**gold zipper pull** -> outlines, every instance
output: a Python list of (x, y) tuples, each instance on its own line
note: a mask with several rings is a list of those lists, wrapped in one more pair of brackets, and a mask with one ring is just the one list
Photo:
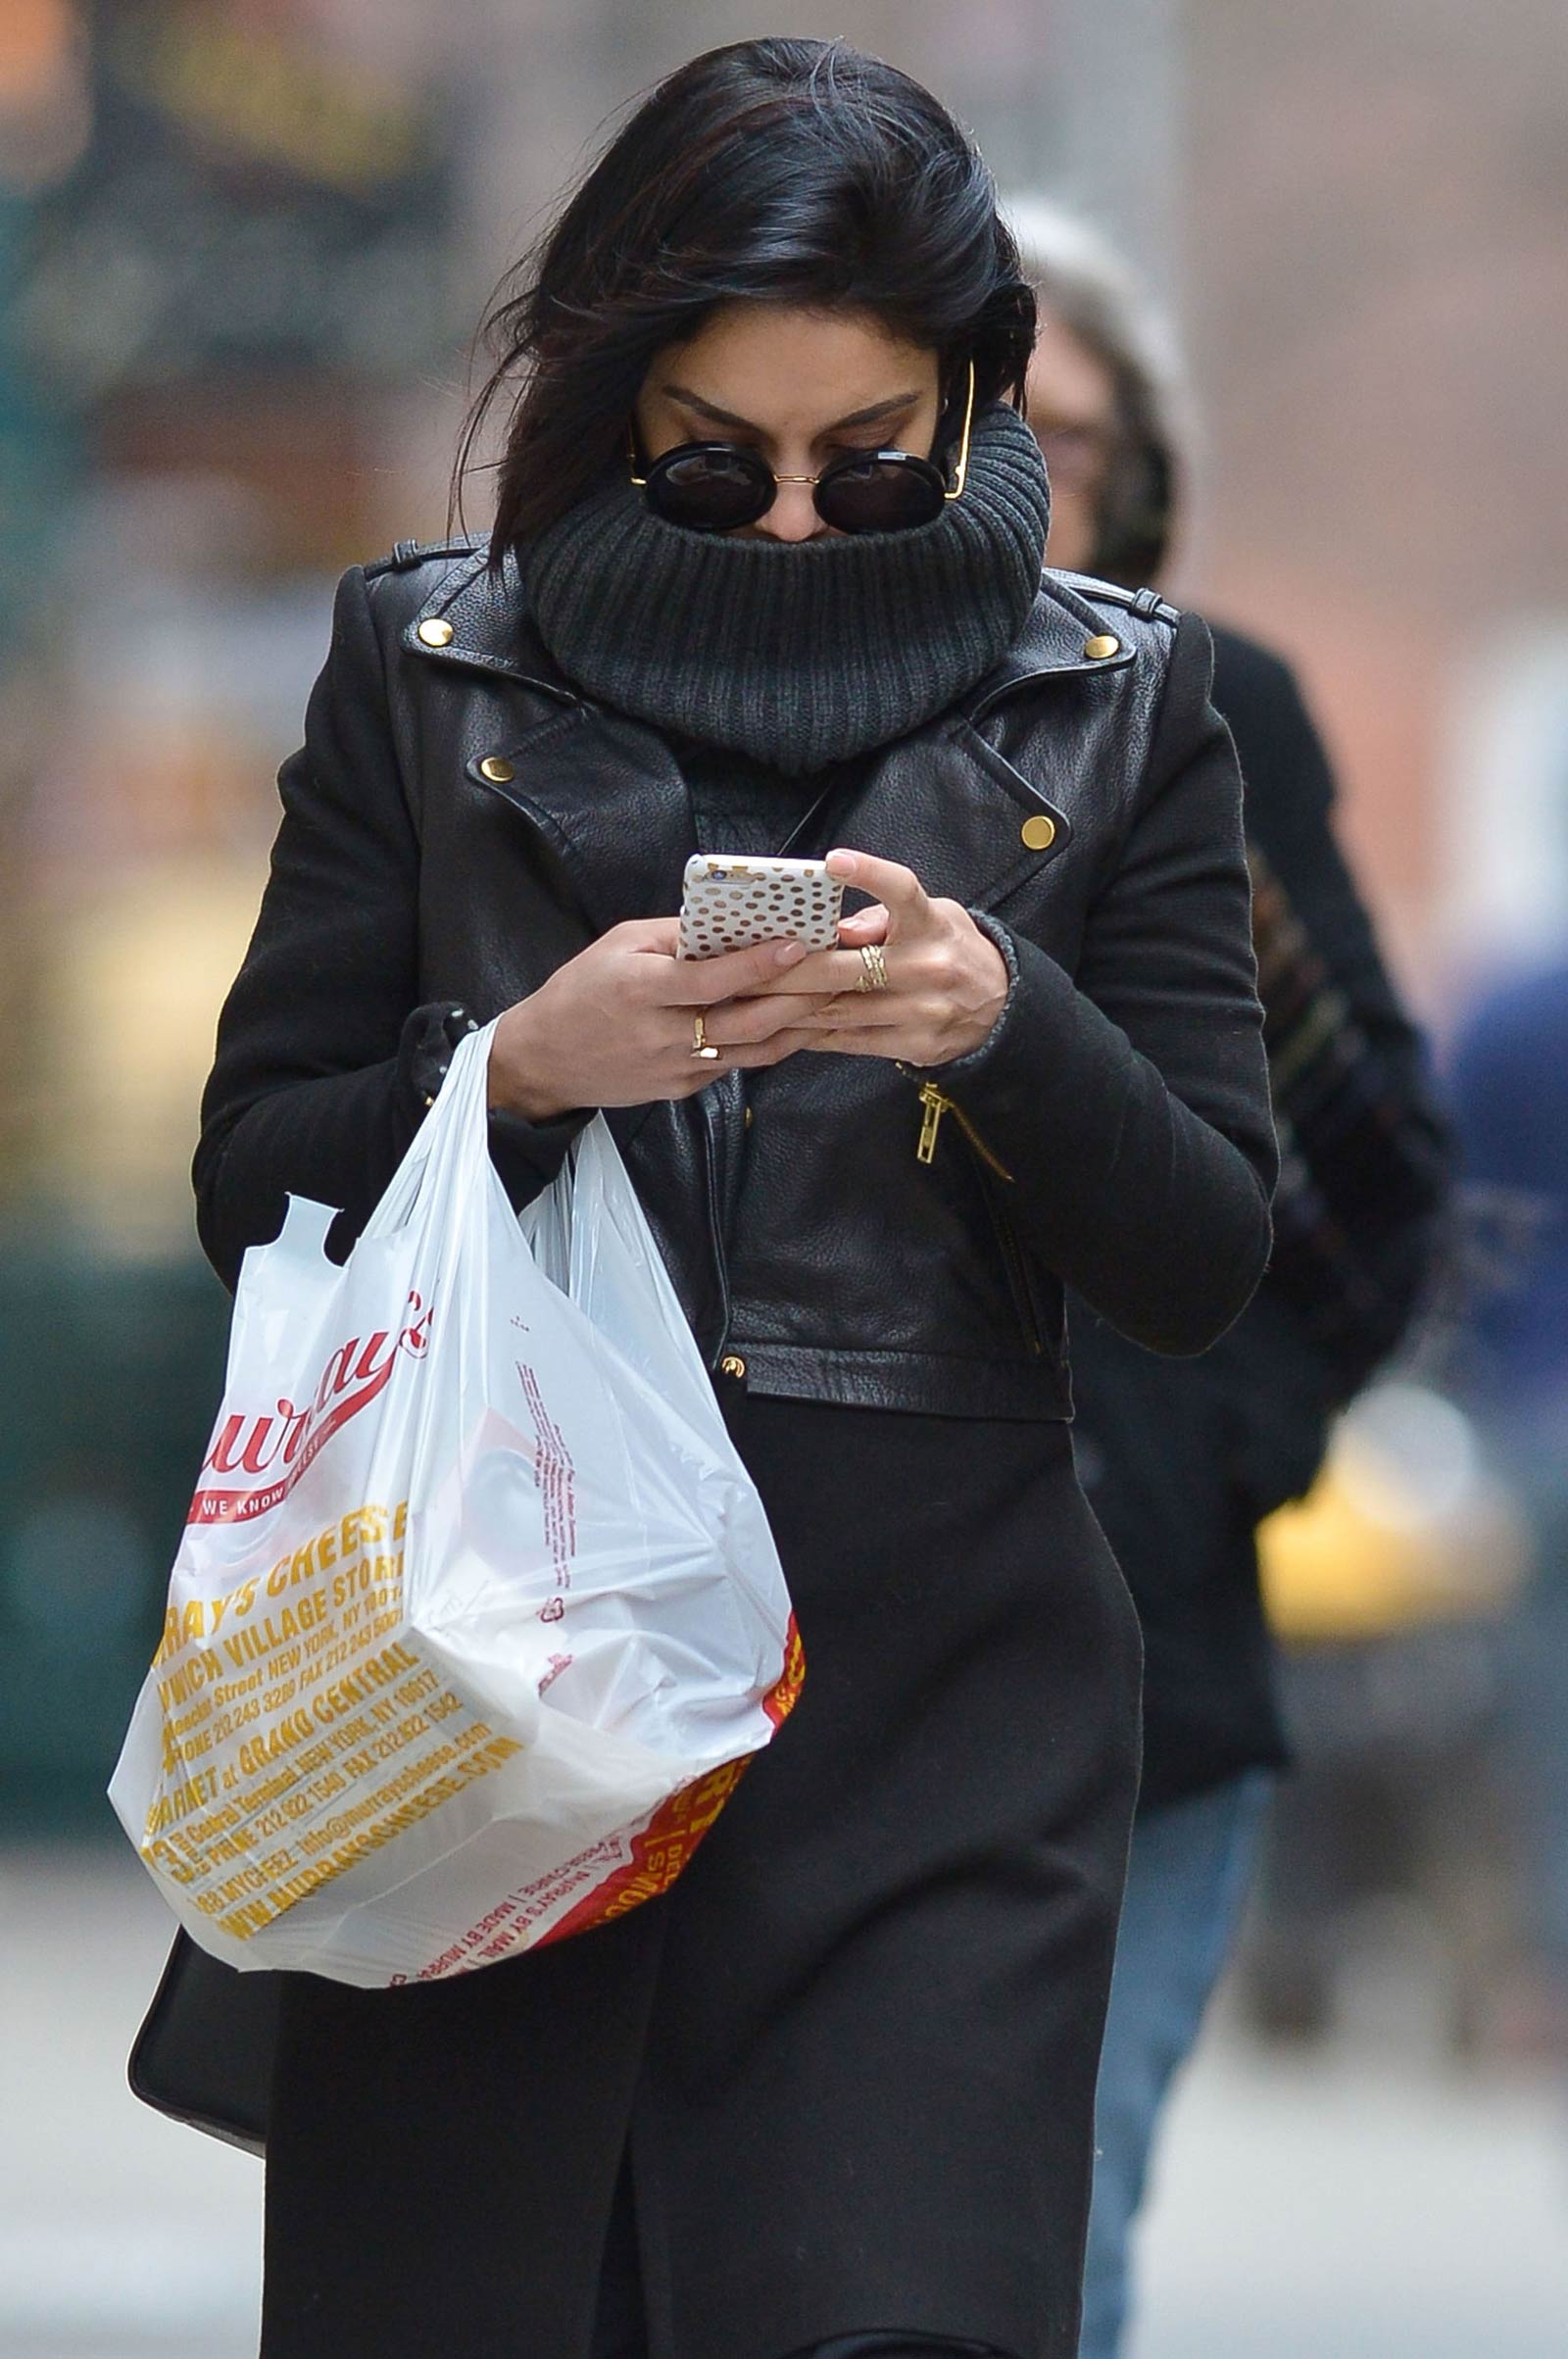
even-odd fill
[(919, 1102), (924, 1111), (916, 1149), (917, 1161), (929, 1165), (934, 1159), (938, 1133), (943, 1115), (949, 1109), (950, 1102), (933, 1081), (926, 1080), (919, 1090)]

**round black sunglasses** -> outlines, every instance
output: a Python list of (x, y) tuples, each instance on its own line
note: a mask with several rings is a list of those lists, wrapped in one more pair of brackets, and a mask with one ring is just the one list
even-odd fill
[(845, 533), (897, 532), (934, 521), (948, 502), (961, 498), (966, 480), (976, 373), (969, 362), (963, 422), (952, 487), (935, 462), (894, 449), (846, 454), (817, 475), (776, 475), (754, 449), (720, 442), (692, 442), (665, 451), (639, 475), (633, 448), (631, 482), (644, 491), (648, 507), (663, 520), (700, 532), (729, 531), (757, 522), (772, 506), (781, 483), (809, 483), (816, 513), (828, 526)]

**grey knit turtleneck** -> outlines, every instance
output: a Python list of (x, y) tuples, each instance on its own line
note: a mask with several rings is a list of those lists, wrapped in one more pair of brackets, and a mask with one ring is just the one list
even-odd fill
[(804, 543), (695, 533), (655, 516), (629, 482), (613, 482), (580, 502), (524, 552), (526, 584), (533, 620), (556, 662), (589, 694), (656, 726), (748, 753), (783, 772), (805, 773), (903, 735), (944, 709), (988, 671), (1017, 636), (1038, 592), (1050, 505), (1045, 469), (1032, 433), (1011, 409), (997, 403), (976, 414), (965, 491), (933, 523), (901, 533), (819, 537)]

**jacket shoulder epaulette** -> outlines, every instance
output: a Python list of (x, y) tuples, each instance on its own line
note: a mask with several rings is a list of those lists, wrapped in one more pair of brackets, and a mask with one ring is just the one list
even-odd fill
[(1147, 587), (1131, 590), (1122, 585), (1083, 573), (1062, 571), (1058, 577), (1070, 583), (1078, 594), (1095, 604), (1110, 606), (1129, 613), (1141, 619), (1156, 620), (1173, 629), (1179, 620), (1179, 612), (1154, 589)]
[(467, 533), (440, 541), (422, 542), (410, 539), (400, 540), (388, 555), (365, 565), (363, 571), (368, 580), (391, 572), (405, 572), (423, 563), (466, 558), (487, 546), (489, 535), (482, 533)]

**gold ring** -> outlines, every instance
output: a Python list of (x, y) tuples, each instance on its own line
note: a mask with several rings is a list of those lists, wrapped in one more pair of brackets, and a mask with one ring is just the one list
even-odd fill
[(703, 1011), (698, 1011), (694, 1018), (692, 1056), (708, 1061), (717, 1061), (721, 1053), (717, 1046), (710, 1045), (706, 1039), (705, 1017)]
[(859, 955), (864, 971), (854, 987), (858, 992), (871, 992), (885, 990), (889, 982), (883, 951), (876, 945), (860, 946)]

